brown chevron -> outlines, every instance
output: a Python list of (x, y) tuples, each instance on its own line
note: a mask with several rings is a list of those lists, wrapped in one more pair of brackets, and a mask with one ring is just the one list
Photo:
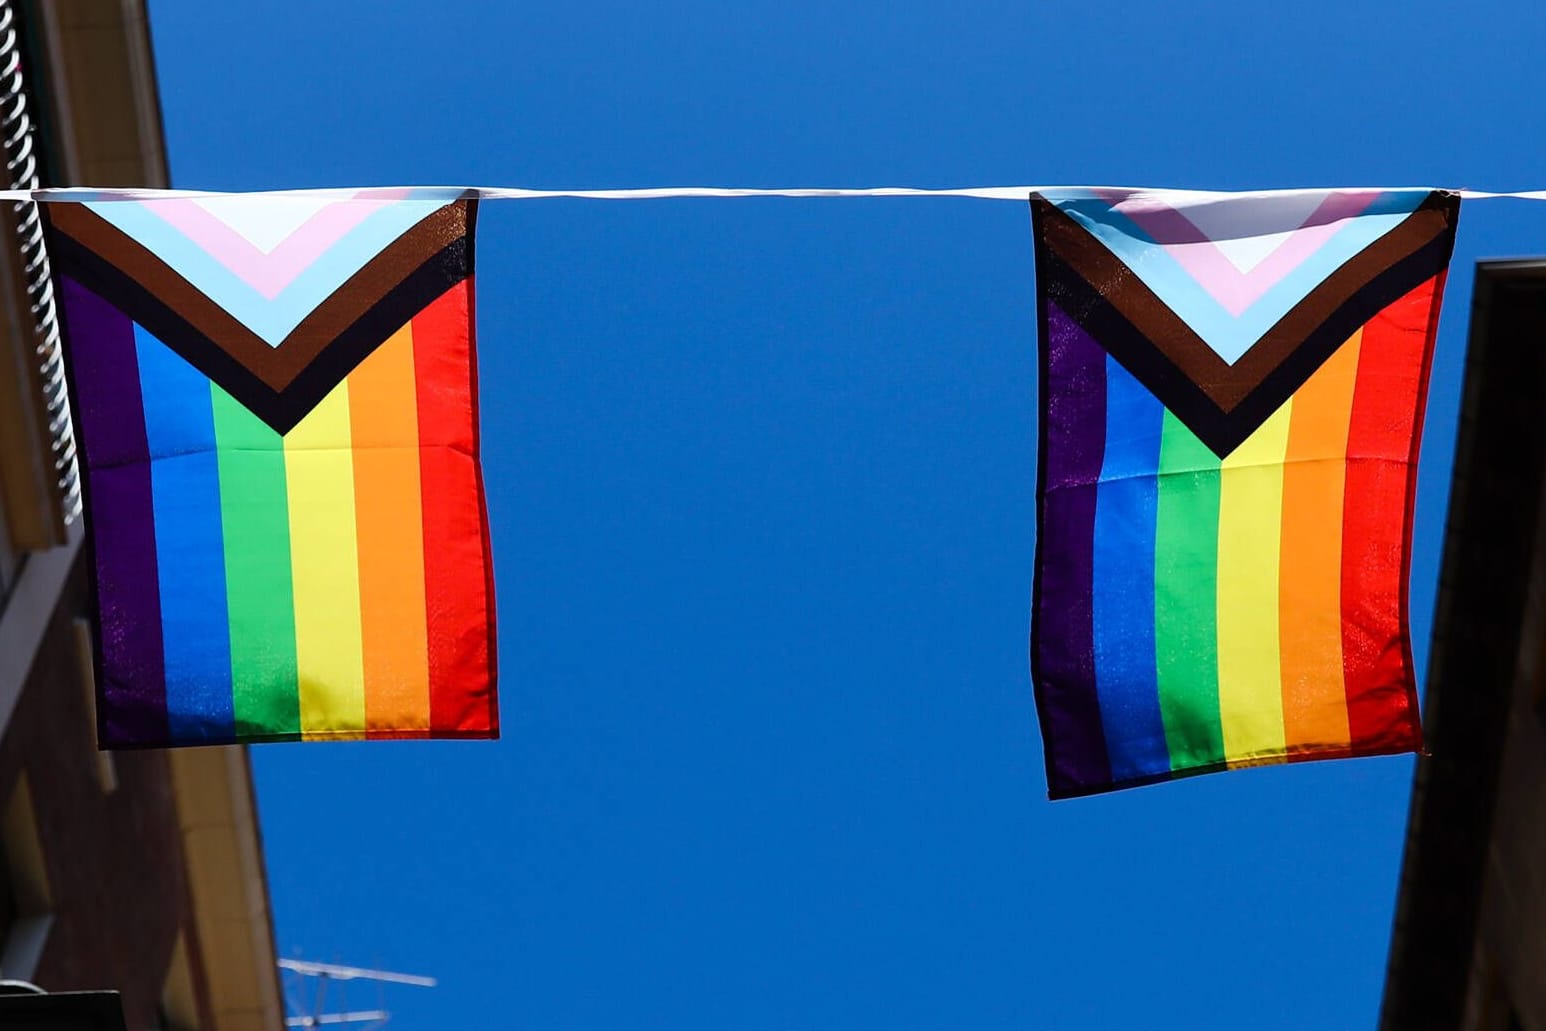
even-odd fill
[(437, 209), (381, 251), (303, 319), (277, 347), (269, 345), (150, 251), (83, 205), (68, 203), (45, 205), (49, 251), (56, 270), (101, 295), (195, 366), (280, 433), (286, 432), (383, 341), (448, 288), (472, 274), (471, 235), (476, 213), (475, 202), (457, 201)]
[(429, 259), (466, 233), (465, 203), (455, 202), (436, 210), (388, 246), (317, 307), (277, 346), (271, 346), (177, 273), (151, 251), (82, 204), (50, 205), (51, 225), (134, 281), (275, 391), (284, 390), (338, 335)]
[(1454, 194), (1435, 191), (1407, 218), (1338, 268), (1252, 344), (1233, 366), (1223, 360), (1117, 256), (1077, 222), (1040, 196), (1031, 199), (1037, 251), (1037, 274), (1043, 296), (1057, 303), (1218, 454), (1227, 454), (1273, 413), (1348, 337), (1383, 308), (1448, 267), (1460, 199)]

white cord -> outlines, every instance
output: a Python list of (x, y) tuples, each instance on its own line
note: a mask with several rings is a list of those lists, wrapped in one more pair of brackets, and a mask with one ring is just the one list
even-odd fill
[[(1103, 192), (1204, 196), (1255, 196), (1310, 192), (1305, 190), (1250, 191), (1241, 193), (1130, 187), (1062, 186), (1029, 185), (930, 189), (905, 187), (840, 188), (772, 188), (662, 187), (623, 189), (572, 189), (542, 190), (511, 187), (442, 186), (299, 189), (280, 189), (238, 194), (188, 189), (165, 190), (132, 188), (106, 189), (76, 187), (33, 190), (0, 190), (0, 200), (52, 202), (71, 201), (95, 202), (214, 198), (225, 196), (260, 196), (329, 199), (389, 200), (410, 197), (423, 200), (508, 200), (570, 198), (604, 200), (767, 197), (814, 198), (883, 197), (949, 197), (1026, 202), (1032, 193), (1049, 194)], [(1512, 199), (1546, 200), (1546, 190), (1500, 192), (1446, 189), (1464, 199)], [(1336, 188), (1340, 190), (1391, 192), (1426, 191), (1445, 188), (1427, 187)]]

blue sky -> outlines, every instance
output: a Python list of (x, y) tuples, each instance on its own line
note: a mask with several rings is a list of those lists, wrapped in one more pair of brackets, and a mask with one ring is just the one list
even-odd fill
[[(1029, 217), (1016, 203), (956, 200), (689, 200), (630, 203), (551, 201), (486, 204), (478, 243), (483, 426), (500, 607), (502, 741), (259, 746), (253, 752), (281, 952), (439, 976), (438, 989), (351, 990), (348, 1003), (392, 1008), (394, 1028), (1357, 1027), (1372, 1023), (1383, 979), (1412, 764), (1402, 757), (1250, 771), (1048, 804), (1025, 656), (1033, 529), (1035, 345)], [(1112, 183), (1215, 188), (1426, 184), (1499, 189), (1546, 186), (1539, 142), (1546, 7), (1516, 0), (1464, 21), (1439, 3), (1102, 4), (1088, 10), (1031, 4), (601, 3), (547, 4), (152, 0), (153, 27), (175, 185), (219, 190), (439, 182), (562, 187)], [(1412, 600), (1420, 665), (1425, 658), (1474, 260), (1546, 250), (1546, 206), (1497, 201), (1466, 206), (1439, 345), (1422, 468)]]

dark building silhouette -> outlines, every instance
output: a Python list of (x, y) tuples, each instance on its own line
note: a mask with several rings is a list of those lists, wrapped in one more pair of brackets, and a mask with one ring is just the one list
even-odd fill
[(1546, 260), (1482, 263), (1477, 271), (1452, 491), (1444, 546), (1425, 707), (1429, 755), (1418, 761), (1381, 1022), (1384, 1029), (1546, 1030), (1546, 517)]

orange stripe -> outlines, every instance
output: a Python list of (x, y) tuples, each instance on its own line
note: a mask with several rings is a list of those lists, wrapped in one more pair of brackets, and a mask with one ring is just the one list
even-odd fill
[(365, 685), (366, 735), (428, 731), (430, 712), (422, 509), (413, 332), (406, 325), (379, 347), (349, 376)]
[(1342, 580), (1342, 541), (1347, 439), (1362, 336), (1361, 331), (1345, 342), (1295, 394), (1284, 471), (1279, 595), (1281, 676), (1285, 738), (1290, 757), (1312, 753), (1318, 758), (1349, 745), (1349, 728), (1343, 673), (1341, 592)]
[(472, 333), (472, 283), (470, 279), (451, 288), (413, 319), (419, 412), (421, 476), (426, 504), (423, 510), (425, 539), (435, 543), (426, 556), (425, 587), (428, 611), (431, 725), (435, 736), (497, 736), (492, 575), (482, 479), (479, 468), (475, 394), (476, 372)]

